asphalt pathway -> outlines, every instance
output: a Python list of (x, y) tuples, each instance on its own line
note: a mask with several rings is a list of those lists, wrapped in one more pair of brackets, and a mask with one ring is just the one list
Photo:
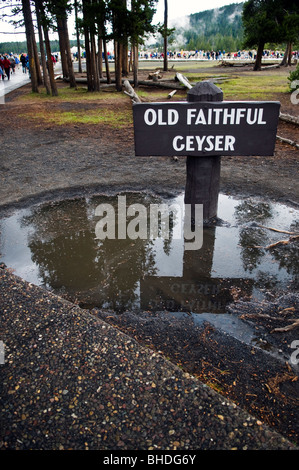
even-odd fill
[(29, 75), (22, 72), (22, 68), (16, 68), (16, 71), (10, 75), (10, 79), (5, 78), (0, 80), (0, 104), (4, 104), (5, 102), (5, 96), (9, 93), (16, 89), (29, 83), (30, 83)]

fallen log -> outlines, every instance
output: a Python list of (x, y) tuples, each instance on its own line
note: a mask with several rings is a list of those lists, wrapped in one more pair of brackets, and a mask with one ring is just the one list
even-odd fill
[(188, 79), (183, 75), (182, 74), (177, 72), (175, 76), (175, 79), (179, 81), (181, 83), (187, 88), (191, 89), (193, 87), (190, 83)]
[[(139, 85), (150, 86), (154, 86), (162, 88), (171, 89), (182, 90), (182, 88), (180, 85), (176, 85), (174, 80), (165, 81), (161, 80), (157, 81), (149, 80), (139, 80), (138, 83)], [(87, 78), (83, 77), (80, 77), (76, 78), (76, 83), (87, 84)], [(100, 83), (103, 84), (107, 84), (107, 79), (100, 79)], [(110, 84), (109, 85), (115, 84), (115, 79), (112, 79)], [(128, 82), (133, 84), (134, 82), (133, 80), (129, 79), (127, 79)], [(65, 77), (64, 81), (67, 82), (70, 80), (66, 78)]]
[(152, 86), (154, 86), (162, 88), (171, 89), (182, 90), (182, 87), (179, 85), (176, 86), (174, 82), (168, 81), (169, 82), (159, 81), (141, 80), (138, 81), (139, 85)]
[(252, 65), (255, 63), (251, 61), (245, 62), (240, 62), (236, 60), (232, 59), (234, 60), (230, 62), (226, 61), (223, 60), (220, 65), (222, 66), (237, 67), (243, 67), (248, 65)]
[(281, 233), (285, 233), (291, 235), (297, 235), (297, 232), (294, 232), (282, 230), (271, 227), (263, 226), (265, 225), (258, 224), (258, 227), (273, 231)]
[(299, 319), (295, 319), (295, 322), (294, 319), (289, 319), (289, 321), (293, 321), (294, 322), (290, 325), (280, 328), (276, 328), (271, 331), (271, 333), (278, 332), (286, 332), (296, 328), (299, 327)]
[(160, 70), (157, 70), (157, 71), (150, 73), (149, 72), (148, 79), (151, 80), (157, 81), (157, 80), (162, 78), (162, 75), (160, 74)]
[(289, 139), (287, 139), (277, 135), (276, 138), (280, 141), (284, 143), (286, 143), (299, 149), (299, 144), (296, 143), (296, 142)]
[(168, 94), (168, 99), (172, 98), (177, 91), (176, 89), (174, 90)]
[(280, 113), (279, 118), (284, 121), (289, 122), (294, 124), (299, 125), (299, 118), (292, 116), (288, 114)]
[(123, 84), (125, 89), (124, 92), (127, 95), (131, 98), (134, 103), (140, 103), (141, 101), (139, 97), (134, 90), (130, 84), (128, 80), (124, 80)]
[(264, 70), (276, 68), (280, 68), (280, 64), (273, 64), (275, 65), (271, 65), (261, 66), (261, 70)]
[(276, 247), (280, 245), (287, 245), (293, 241), (299, 238), (299, 235), (295, 235), (290, 237), (289, 240), (280, 240), (267, 246), (263, 247), (264, 246), (260, 246), (256, 245), (252, 247), (254, 248), (259, 248), (267, 250), (269, 250)]

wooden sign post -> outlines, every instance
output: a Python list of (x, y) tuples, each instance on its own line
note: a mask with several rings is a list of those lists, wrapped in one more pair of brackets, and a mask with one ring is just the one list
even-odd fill
[[(184, 200), (185, 204), (191, 204), (191, 219), (194, 219), (194, 204), (203, 204), (203, 221), (208, 221), (217, 216), (218, 200), (220, 186), (221, 156), (216, 155), (198, 158), (194, 156), (187, 156), (186, 167), (186, 177), (185, 196)], [(211, 82), (205, 81), (200, 82), (187, 93), (187, 98), (188, 102), (223, 102), (223, 92)]]
[(133, 103), (135, 149), (136, 156), (187, 156), (187, 171), (185, 193), (185, 204), (203, 204), (203, 217), (205, 221), (216, 217), (220, 182), (221, 156), (262, 156), (273, 155), (275, 146), (277, 128), (280, 106), (280, 102), (224, 102), (222, 91), (212, 83), (208, 81), (201, 81), (188, 91), (188, 100), (183, 102), (168, 103)]

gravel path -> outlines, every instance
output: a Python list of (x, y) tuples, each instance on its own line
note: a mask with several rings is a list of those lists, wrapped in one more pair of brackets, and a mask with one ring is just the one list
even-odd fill
[(73, 449), (108, 450), (112, 449), (135, 450), (270, 449), (293, 449), (292, 444), (191, 376), (185, 373), (159, 355), (141, 346), (131, 338), (85, 311), (47, 292), (16, 277), (4, 269), (0, 269), (1, 331), (5, 347), (5, 364), (1, 366), (1, 449), (40, 449), (44, 450)]

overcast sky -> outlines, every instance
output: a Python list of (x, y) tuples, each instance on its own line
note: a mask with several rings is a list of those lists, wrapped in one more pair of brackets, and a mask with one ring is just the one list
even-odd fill
[[(177, 19), (181, 16), (189, 15), (197, 12), (215, 8), (234, 3), (242, 3), (238, 0), (211, 0), (207, 1), (203, 0), (168, 0), (168, 17), (170, 22), (173, 19)], [(0, 42), (15, 41), (21, 41), (25, 40), (25, 35), (17, 33), (23, 30), (23, 28), (14, 30), (13, 26), (4, 21), (0, 20)], [(162, 22), (164, 17), (164, 0), (158, 0), (157, 7), (157, 12), (154, 19), (154, 23)], [(2, 34), (5, 32), (11, 33), (13, 34)]]

